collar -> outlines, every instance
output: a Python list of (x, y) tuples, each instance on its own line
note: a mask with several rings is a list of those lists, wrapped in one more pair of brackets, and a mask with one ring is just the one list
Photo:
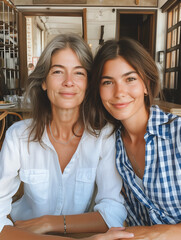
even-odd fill
[[(159, 137), (164, 139), (168, 139), (171, 138), (170, 128), (170, 124), (174, 119), (179, 117), (170, 113), (167, 113), (163, 111), (156, 105), (152, 105), (150, 108), (150, 114), (146, 131), (146, 132), (144, 137), (146, 142), (151, 135), (155, 135)], [(119, 129), (118, 129), (116, 134), (118, 140), (121, 136), (121, 130), (122, 126), (121, 125)]]
[(177, 116), (170, 113), (167, 113), (161, 110), (157, 105), (153, 105), (150, 109), (150, 114), (147, 127), (145, 136), (145, 140), (151, 135), (155, 135), (159, 137), (164, 139), (168, 139), (171, 138), (170, 125), (170, 124)]

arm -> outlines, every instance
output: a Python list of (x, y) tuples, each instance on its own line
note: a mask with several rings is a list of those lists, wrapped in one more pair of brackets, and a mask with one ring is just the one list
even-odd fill
[(103, 136), (102, 135), (103, 140), (102, 145), (102, 152), (101, 159), (98, 166), (96, 179), (98, 190), (97, 195), (95, 200), (96, 204), (93, 211), (99, 211), (106, 223), (109, 228), (114, 227), (119, 227), (123, 226), (123, 224), (127, 216), (127, 212), (124, 205), (124, 199), (120, 192), (122, 188), (122, 180), (116, 168), (115, 161), (116, 153), (115, 140), (115, 136), (114, 134), (109, 137), (109, 132), (102, 132)]
[(10, 133), (9, 135), (9, 130), (7, 130), (6, 135), (0, 154), (0, 232), (4, 226), (5, 225), (13, 225), (13, 224), (7, 217), (9, 214), (11, 210), (12, 196), (16, 193), (18, 189), (20, 184), (20, 180), (18, 175), (18, 171), (20, 167), (19, 158), (18, 147), (14, 143), (18, 139), (12, 139), (12, 137)]
[(125, 231), (130, 232), (134, 233), (134, 239), (139, 239), (139, 240), (143, 239), (148, 240), (180, 240), (181, 232), (181, 223), (177, 223), (179, 224), (169, 225), (159, 225), (147, 226), (143, 226), (127, 227)]
[(32, 240), (41, 240), (45, 239), (52, 240), (57, 239), (61, 240), (66, 239), (68, 240), (72, 238), (67, 238), (55, 236), (45, 235), (41, 235), (32, 233), (25, 230), (19, 229), (15, 227), (9, 226), (5, 226), (0, 234), (0, 239), (3, 240), (17, 240), (21, 239)]
[[(65, 216), (66, 222), (66, 232), (69, 233), (77, 233), (94, 232), (92, 233), (99, 232), (106, 232), (108, 229), (101, 215), (97, 212), (89, 212), (91, 213), (87, 213), (76, 215), (69, 215)], [(59, 216), (47, 215), (41, 217), (24, 221), (19, 221), (15, 222), (15, 226), (19, 228), (25, 229), (32, 232), (37, 233), (56, 232), (60, 233), (64, 233), (64, 221), (63, 216)]]
[[(46, 239), (51, 240), (71, 240), (74, 238), (68, 237), (57, 236), (47, 235), (41, 235), (32, 233), (15, 227), (9, 226), (5, 226), (0, 234), (0, 239), (3, 240), (17, 240), (21, 239), (32, 240), (42, 240)], [(81, 240), (111, 240), (125, 238), (132, 238), (133, 236), (134, 235), (123, 231), (125, 229), (123, 228), (114, 228), (116, 229), (111, 229), (107, 232), (102, 234), (98, 234), (90, 237), (81, 238)]]

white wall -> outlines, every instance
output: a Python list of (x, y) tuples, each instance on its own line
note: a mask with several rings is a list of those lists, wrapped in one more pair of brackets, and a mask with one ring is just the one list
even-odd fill
[[(113, 7), (104, 7), (100, 8), (98, 7), (94, 7), (92, 8), (87, 8), (87, 31), (88, 43), (92, 45), (92, 50), (93, 54), (95, 54), (99, 46), (99, 41), (100, 35), (101, 25), (104, 25), (104, 39), (105, 41), (112, 38), (115, 38), (116, 32), (116, 12), (117, 8), (115, 8), (115, 12), (111, 12)], [(162, 12), (160, 8), (156, 8), (157, 12), (156, 38), (155, 51), (155, 60), (157, 64), (158, 68), (160, 72), (161, 86), (163, 81), (165, 61), (158, 63), (158, 53), (159, 51), (163, 51), (165, 50), (166, 40), (166, 30), (167, 18), (167, 14)], [(167, 1), (162, 1), (161, 5), (159, 6), (161, 6)], [(135, 8), (131, 8), (134, 9), (135, 11)]]
[[(115, 6), (108, 7), (94, 6), (86, 6), (87, 10), (87, 32), (88, 42), (92, 47), (92, 51), (94, 55), (96, 51), (99, 46), (99, 44), (101, 25), (104, 25), (104, 37), (103, 37), (105, 41), (109, 39), (115, 38), (116, 32), (116, 10), (118, 9), (137, 10), (141, 9), (142, 10), (157, 10), (157, 17), (156, 36), (155, 52), (156, 50), (155, 58), (156, 62), (157, 60), (157, 55), (158, 51), (161, 51), (165, 49), (166, 39), (166, 13), (162, 13), (160, 9), (166, 1), (167, 0), (159, 0), (158, 3), (158, 7), (137, 7), (139, 6), (131, 7), (125, 7), (121, 6), (119, 7)], [(159, 64), (161, 63), (157, 63), (161, 73), (163, 72), (164, 64), (165, 63)], [(83, 7), (71, 7), (71, 9), (83, 9)], [(61, 7), (61, 9), (67, 9), (67, 7)], [(113, 13), (112, 10), (114, 7), (115, 11)], [(46, 35), (45, 38), (46, 40)]]
[(104, 33), (103, 38), (105, 41), (112, 38), (115, 38), (116, 24), (116, 12), (112, 13), (112, 8), (108, 7), (103, 7), (105, 8), (88, 8), (87, 11), (87, 32), (88, 44), (91, 44), (92, 46), (92, 51), (94, 55), (97, 50), (97, 49), (99, 46), (99, 42), (101, 31), (101, 25), (104, 25)]
[(160, 8), (168, 1), (166, 0), (159, 0), (158, 3), (157, 23), (156, 41), (156, 53), (158, 53), (160, 51), (164, 51), (164, 61), (160, 63), (157, 61), (158, 59), (158, 54), (156, 54), (156, 59), (157, 66), (159, 70), (160, 74), (161, 88), (163, 87), (164, 72), (165, 66), (165, 55), (166, 43), (166, 39), (167, 21), (167, 13), (162, 13), (161, 9)]
[[(116, 10), (119, 8), (114, 8), (115, 12), (112, 12), (113, 7), (95, 7), (91, 8), (87, 8), (87, 31), (88, 43), (92, 45), (92, 49), (93, 53), (95, 53), (99, 45), (99, 41), (100, 35), (101, 25), (104, 25), (104, 40), (109, 40), (107, 39), (115, 38), (116, 33)], [(160, 9), (158, 8), (151, 8), (157, 10), (157, 16), (156, 37), (155, 51), (156, 50), (155, 60), (157, 60), (157, 52), (165, 49), (166, 35), (166, 13), (162, 13)], [(136, 10), (139, 8), (132, 8), (130, 9)]]
[(168, 0), (158, 0), (158, 6), (159, 8), (163, 6), (167, 1)]
[(44, 26), (38, 17), (31, 18), (33, 19), (33, 25), (32, 29), (33, 31), (33, 56), (39, 57), (40, 55), (40, 48), (37, 37), (37, 33), (38, 29), (37, 30), (37, 25), (43, 30), (44, 30)]
[[(104, 34), (103, 38), (105, 41), (109, 39), (115, 38), (116, 34), (116, 13), (117, 9), (128, 9), (137, 10), (138, 8), (139, 7), (128, 8), (118, 7), (114, 7), (115, 11), (114, 12), (112, 11), (113, 7), (87, 7), (87, 34), (88, 44), (90, 44), (92, 49), (93, 54), (95, 54), (99, 46), (99, 42), (101, 29), (101, 25), (104, 25)], [(155, 57), (156, 62), (157, 60), (157, 52), (165, 49), (166, 39), (166, 17), (167, 17), (166, 13), (162, 13), (160, 8), (146, 8), (144, 9), (156, 9), (157, 11), (157, 18), (156, 35), (156, 39), (155, 50), (156, 52)], [(50, 39), (54, 37), (53, 33), (50, 38), (48, 35), (45, 35), (45, 46)], [(36, 38), (33, 39), (36, 41)], [(79, 8), (75, 8), (73, 9), (77, 9)], [(143, 10), (144, 8), (140, 8)], [(164, 5), (163, 1), (162, 2)]]
[[(165, 57), (166, 39), (166, 33), (167, 19), (167, 15), (166, 13), (162, 13), (160, 9), (158, 9), (157, 16), (157, 21), (156, 38), (156, 51), (155, 60), (160, 73), (161, 89), (163, 85), (164, 72), (165, 64)], [(160, 51), (164, 51), (164, 58), (163, 62), (158, 63), (158, 52)]]

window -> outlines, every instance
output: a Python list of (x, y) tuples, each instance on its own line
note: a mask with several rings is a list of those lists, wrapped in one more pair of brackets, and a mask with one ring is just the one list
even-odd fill
[[(180, 94), (181, 90), (181, 40), (180, 42), (181, 34), (181, 5), (180, 1), (167, 1), (170, 2), (170, 7), (167, 8), (167, 34), (166, 38), (167, 42), (166, 47), (166, 60), (165, 69), (164, 86), (163, 90), (165, 98), (166, 101), (181, 104), (181, 98)], [(174, 5), (173, 2), (177, 2)]]

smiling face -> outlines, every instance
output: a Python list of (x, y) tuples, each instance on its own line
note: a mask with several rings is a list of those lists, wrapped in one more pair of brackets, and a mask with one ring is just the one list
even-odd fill
[(139, 118), (143, 116), (143, 114), (147, 114), (144, 101), (144, 94), (147, 94), (147, 91), (142, 79), (131, 65), (120, 56), (112, 60), (108, 60), (104, 65), (100, 85), (100, 96), (103, 104), (107, 111), (115, 118), (119, 120), (124, 121), (131, 119)]
[(51, 103), (52, 108), (67, 109), (79, 108), (84, 98), (87, 85), (87, 72), (83, 67), (74, 51), (69, 48), (57, 51), (53, 55), (51, 61), (51, 66), (45, 82), (43, 82), (42, 86), (43, 90), (47, 90), (47, 94), (49, 99)]

